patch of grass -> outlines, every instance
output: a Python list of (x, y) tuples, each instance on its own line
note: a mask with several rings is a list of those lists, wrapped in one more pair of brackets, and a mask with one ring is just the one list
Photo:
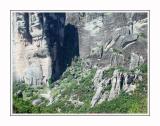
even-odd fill
[(110, 85), (106, 86), (104, 89), (104, 91), (110, 91), (112, 87), (111, 83)]
[(16, 113), (31, 113), (32, 111), (32, 107), (33, 107), (30, 102), (31, 101), (25, 101), (21, 98), (13, 97), (13, 112)]
[(129, 95), (125, 93), (121, 93), (119, 97), (111, 101), (105, 101), (101, 104), (98, 105), (93, 108), (90, 109), (90, 112), (93, 113), (147, 113), (147, 97), (145, 96), (138, 95), (132, 94), (134, 95)]
[(141, 71), (143, 73), (147, 73), (148, 70), (147, 65), (148, 64), (143, 64), (138, 67)]
[(102, 76), (103, 80), (105, 78), (111, 78), (115, 69), (116, 68), (111, 68), (108, 70), (104, 70), (103, 74), (103, 78)]

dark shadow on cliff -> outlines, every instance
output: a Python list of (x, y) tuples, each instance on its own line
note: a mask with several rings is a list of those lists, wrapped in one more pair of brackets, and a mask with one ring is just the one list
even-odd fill
[[(59, 79), (68, 66), (70, 66), (73, 58), (76, 56), (79, 56), (79, 46), (78, 31), (76, 27), (74, 25), (70, 24), (65, 25), (66, 16), (65, 13), (56, 13), (50, 14), (47, 13), (43, 14), (46, 19), (43, 26), (45, 35), (46, 36), (49, 38), (50, 38), (50, 42), (48, 43), (49, 47), (49, 51), (52, 58), (52, 77), (53, 81), (55, 81)], [(56, 17), (55, 19), (52, 17)]]
[[(22, 22), (21, 26), (22, 24), (22, 28), (20, 25), (18, 28), (19, 35), (20, 33), (23, 37), (24, 39), (25, 37), (25, 41), (30, 43), (32, 43), (32, 38), (30, 34), (29, 27), (29, 14), (28, 13), (24, 13), (24, 25), (24, 27)], [(16, 21), (22, 21), (23, 22), (22, 18), (23, 19), (22, 17), (20, 17), (16, 19), (18, 20)], [(26, 40), (27, 40), (28, 41), (26, 41)]]
[[(58, 55), (59, 58), (58, 59), (56, 62), (59, 62), (57, 63), (59, 66), (59, 73), (57, 73), (57, 76), (54, 76), (54, 80), (56, 80), (60, 78), (63, 73), (67, 68), (67, 67), (71, 65), (71, 63), (75, 56), (79, 56), (79, 45), (78, 30), (75, 26), (71, 24), (67, 24), (64, 28), (64, 34), (63, 43), (58, 50), (59, 50)], [(59, 39), (61, 39), (58, 41), (62, 41), (61, 38), (62, 40), (61, 36)]]
[[(63, 73), (67, 68), (67, 67), (71, 65), (71, 63), (75, 56), (79, 56), (79, 45), (78, 30), (75, 26), (71, 24), (66, 24), (68, 25), (64, 26), (64, 36), (59, 36), (58, 39), (59, 42), (57, 44), (57, 52), (58, 56), (55, 61), (55, 65), (53, 69), (54, 69), (53, 71), (54, 81), (59, 79)], [(60, 37), (65, 37), (63, 38)]]
[(53, 81), (56, 81), (60, 77), (64, 70), (63, 57), (63, 47), (64, 33), (65, 21), (66, 17), (65, 13), (54, 13), (48, 14), (50, 13), (45, 13), (45, 16), (47, 20), (44, 21), (46, 21), (43, 26), (44, 26), (45, 33), (48, 38), (50, 38), (50, 40), (48, 44), (49, 46), (49, 51), (52, 58), (52, 77)]
[(71, 24), (67, 24), (65, 27), (64, 34), (65, 32), (64, 37), (64, 46), (63, 44), (64, 51), (63, 49), (64, 53), (63, 55), (64, 55), (63, 59), (64, 58), (65, 69), (68, 67), (66, 66), (70, 66), (72, 61), (75, 56), (79, 56), (79, 41), (78, 34), (78, 30), (75, 26)]

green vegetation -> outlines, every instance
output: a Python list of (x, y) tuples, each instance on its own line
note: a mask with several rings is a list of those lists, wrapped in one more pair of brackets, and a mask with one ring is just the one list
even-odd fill
[[(90, 112), (97, 113), (147, 113), (147, 64), (142, 64), (144, 65), (141, 65), (137, 68), (134, 70), (139, 69), (140, 69), (142, 73), (142, 75), (143, 81), (137, 81), (135, 82), (137, 85), (138, 86), (134, 92), (133, 95), (130, 95), (123, 92), (120, 93), (119, 97), (111, 101), (106, 101), (99, 105), (96, 105), (94, 108), (90, 109)], [(106, 90), (109, 90), (107, 89), (111, 87), (107, 87)]]
[(120, 71), (121, 72), (130, 72), (128, 70), (123, 67), (119, 66), (115, 67), (111, 67), (110, 69), (106, 70), (104, 70), (103, 74), (103, 78), (102, 76), (103, 80), (105, 78), (111, 78), (113, 75), (114, 70), (116, 70), (116, 69)]
[(141, 69), (139, 70), (143, 73), (147, 73), (147, 64), (143, 64), (141, 65), (136, 69)]
[[(54, 104), (51, 105), (46, 107), (45, 104), (41, 106), (33, 106), (31, 103), (33, 99), (29, 99), (26, 101), (21, 98), (13, 97), (13, 106), (14, 112), (19, 113), (53, 113), (57, 113), (59, 108), (63, 113), (67, 113), (84, 112), (90, 108), (90, 102), (94, 94), (94, 92), (92, 88), (92, 79), (94, 76), (95, 72), (94, 68), (93, 70), (91, 70), (87, 76), (82, 78), (79, 83), (80, 83), (78, 86), (77, 82), (73, 79), (69, 78), (64, 81), (69, 83), (65, 84), (62, 82), (61, 82), (62, 84), (60, 88), (62, 88), (63, 90), (62, 92), (61, 89), (58, 90), (61, 91), (61, 97), (59, 97), (59, 101)], [(79, 98), (79, 101), (81, 101), (85, 103), (83, 107), (81, 107), (75, 108), (73, 104), (71, 104), (68, 100), (71, 95), (75, 95), (76, 97), (75, 99)], [(58, 93), (56, 94), (55, 92), (55, 96), (59, 94)], [(26, 89), (25, 92), (27, 91)], [(24, 106), (24, 110), (23, 108)]]
[(48, 79), (49, 88), (52, 88), (53, 86), (53, 79), (51, 78)]
[(111, 101), (106, 101), (99, 105), (98, 105), (90, 110), (91, 112), (96, 113), (146, 113), (147, 111), (147, 98), (145, 97), (134, 94), (135, 95), (129, 95), (125, 93), (122, 92), (119, 97)]
[(104, 90), (105, 91), (110, 91), (112, 87), (112, 85), (109, 85), (105, 87)]
[[(140, 69), (143, 80), (144, 81), (136, 81), (137, 87), (135, 91), (134, 91), (132, 95), (127, 94), (123, 92), (120, 93), (119, 97), (111, 101), (105, 101), (101, 104), (97, 104), (95, 107), (91, 108), (91, 100), (95, 93), (93, 86), (92, 80), (95, 75), (96, 71), (96, 69), (85, 70), (83, 64), (83, 63), (80, 59), (76, 59), (72, 62), (71, 66), (67, 68), (67, 69), (62, 76), (57, 82), (53, 82), (53, 81), (49, 79), (48, 81), (49, 85), (53, 85), (58, 83), (58, 87), (51, 87), (49, 86), (49, 88), (45, 86), (43, 87), (31, 87), (25, 84), (17, 83), (17, 82), (13, 84), (13, 94), (20, 90), (23, 92), (23, 98), (19, 98), (14, 95), (13, 96), (13, 109), (14, 113), (146, 113), (147, 111), (147, 64), (142, 65), (132, 71), (133, 73), (136, 69)], [(114, 70), (117, 69), (121, 71), (122, 72), (131, 72), (121, 67), (114, 67), (116, 68), (111, 68), (108, 70), (104, 71), (103, 76), (103, 78), (108, 78), (112, 77)], [(45, 99), (40, 97), (39, 93), (45, 93), (49, 90), (51, 90), (51, 93), (54, 99), (54, 103), (48, 106), (45, 106), (48, 104), (48, 100)], [(41, 98), (42, 99), (42, 104), (36, 106), (32, 105), (32, 100), (37, 99), (37, 98)], [(79, 105), (77, 106), (70, 101), (69, 99), (82, 102), (83, 104), (84, 105)], [(106, 91), (110, 91), (112, 87), (113, 86), (109, 85), (103, 90)]]
[(27, 86), (26, 84), (23, 84), (19, 82), (13, 82), (13, 93), (15, 93), (19, 90), (24, 91)]
[(129, 72), (129, 70), (121, 66), (118, 66), (114, 68), (117, 69), (121, 72)]
[(104, 70), (103, 75), (102, 79), (103, 78), (107, 78), (105, 77), (110, 78), (111, 78), (115, 69), (116, 68), (111, 68), (108, 70)]

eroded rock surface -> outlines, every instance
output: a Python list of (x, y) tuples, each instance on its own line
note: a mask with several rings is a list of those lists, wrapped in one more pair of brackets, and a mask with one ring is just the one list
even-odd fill
[(97, 103), (100, 104), (104, 101), (106, 100), (110, 101), (118, 97), (120, 93), (121, 92), (123, 91), (129, 94), (132, 94), (136, 88), (137, 85), (134, 82), (140, 78), (141, 81), (141, 77), (136, 71), (135, 73), (131, 73), (123, 72), (117, 68), (118, 69), (115, 69), (111, 77), (106, 77), (103, 79), (102, 77), (104, 73), (104, 70), (108, 70), (106, 69), (98, 69), (93, 80), (94, 90), (95, 88), (95, 94), (92, 99), (91, 103), (91, 107), (94, 107)]
[(64, 13), (13, 13), (13, 66), (14, 80), (21, 81), (25, 81), (25, 83), (32, 85), (39, 85), (48, 84), (48, 79), (57, 80), (66, 68), (68, 64), (70, 64), (73, 56), (78, 55), (78, 50), (76, 47), (79, 45), (75, 43), (77, 37), (76, 30), (75, 26), (69, 24), (65, 25), (65, 21), (66, 17)]
[[(72, 60), (75, 56), (79, 56), (87, 61), (89, 61), (86, 65), (90, 68), (104, 68), (107, 66), (113, 67), (120, 66), (127, 68), (131, 70), (142, 64), (147, 63), (147, 24), (148, 20), (147, 17), (147, 13), (111, 13), (107, 12), (103, 13), (36, 13), (16, 13), (11, 14), (13, 15), (13, 22), (12, 20), (13, 28), (13, 76), (15, 80), (21, 81), (25, 81), (25, 83), (32, 85), (41, 85), (48, 84), (49, 79), (57, 80), (69, 65), (71, 65)], [(98, 88), (97, 95), (99, 95), (101, 91)], [(116, 87), (117, 95), (119, 91), (118, 87)], [(99, 70), (99, 75), (96, 76), (101, 77), (101, 73)], [(104, 97), (108, 97), (107, 91)], [(112, 95), (110, 95), (108, 99), (112, 99)], [(98, 84), (101, 82), (94, 82), (94, 84)], [(113, 83), (116, 79), (111, 79)], [(118, 74), (116, 78), (119, 78)]]

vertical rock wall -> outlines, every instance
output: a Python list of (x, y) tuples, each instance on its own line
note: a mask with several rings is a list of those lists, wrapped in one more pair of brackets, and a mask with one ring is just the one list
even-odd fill
[(84, 59), (90, 62), (91, 66), (92, 67), (119, 66), (128, 67), (126, 68), (132, 69), (144, 63), (147, 63), (147, 13), (111, 13), (107, 12), (103, 13), (23, 13), (13, 12), (12, 15), (12, 30), (13, 34), (12, 38), (13, 44), (12, 43), (13, 50), (12, 54), (13, 58), (13, 74), (14, 80), (24, 81), (25, 83), (37, 85), (46, 84), (50, 78), (56, 81), (70, 64), (75, 56), (79, 56)]
[(37, 85), (46, 84), (50, 78), (56, 78), (60, 73), (60, 64), (61, 60), (59, 51), (61, 50), (63, 43), (65, 14), (39, 13), (13, 13), (13, 25), (14, 29), (13, 42), (13, 64), (14, 68), (13, 69), (14, 77), (15, 80), (23, 81), (28, 84), (32, 84)]

